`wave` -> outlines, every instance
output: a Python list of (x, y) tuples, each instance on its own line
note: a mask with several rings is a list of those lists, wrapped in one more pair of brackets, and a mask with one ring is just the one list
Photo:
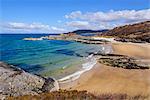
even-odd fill
[(57, 82), (63, 83), (70, 82), (75, 80), (79, 78), (81, 75), (82, 74), (87, 71), (93, 68), (94, 66), (97, 62), (96, 58), (92, 55), (94, 54), (89, 55), (86, 59), (88, 62), (87, 62), (83, 64), (82, 65), (82, 69), (72, 74), (67, 76), (57, 80), (59, 81)]
[[(83, 64), (82, 65), (82, 69), (72, 74), (67, 76), (57, 80), (59, 81), (57, 82), (64, 83), (65, 83), (73, 81), (79, 78), (81, 75), (82, 74), (87, 71), (92, 69), (94, 66), (95, 64), (96, 66), (97, 61), (96, 57), (92, 54), (89, 55), (89, 56), (84, 59), (87, 61), (87, 62)], [(112, 48), (110, 47), (112, 46), (102, 46), (102, 53), (106, 53), (105, 54), (113, 52)], [(94, 52), (96, 53), (100, 52), (98, 51), (99, 52)]]

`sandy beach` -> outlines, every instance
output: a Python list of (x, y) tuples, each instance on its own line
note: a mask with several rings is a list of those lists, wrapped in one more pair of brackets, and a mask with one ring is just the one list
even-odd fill
[[(109, 66), (103, 65), (99, 63), (97, 63), (91, 70), (86, 72), (82, 74), (78, 80), (71, 82), (63, 84), (59, 84), (62, 89), (71, 89), (82, 90), (86, 90), (95, 94), (108, 93), (112, 93), (110, 94), (116, 93), (121, 94), (119, 93), (124, 93), (129, 95), (132, 96), (141, 94), (142, 95), (149, 95), (150, 93), (150, 71), (149, 69), (147, 70), (134, 69), (130, 70), (128, 69), (116, 68)], [(137, 59), (144, 60), (148, 63), (150, 63), (150, 53), (149, 55), (150, 48), (150, 44), (144, 44), (118, 43), (113, 43), (112, 46), (114, 53), (126, 55), (133, 57), (136, 57)]]
[(135, 57), (141, 59), (147, 59), (148, 60), (149, 59), (150, 61), (150, 52), (149, 54), (150, 48), (150, 44), (146, 44), (132, 43), (123, 43), (119, 42), (121, 43), (114, 43), (113, 42), (112, 47), (114, 51), (114, 53), (119, 54), (127, 55), (133, 57)]

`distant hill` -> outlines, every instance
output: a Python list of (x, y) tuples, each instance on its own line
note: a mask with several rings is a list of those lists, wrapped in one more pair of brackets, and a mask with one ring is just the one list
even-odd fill
[(111, 30), (104, 32), (99, 36), (109, 36), (116, 37), (116, 40), (124, 42), (150, 42), (150, 21), (144, 21), (146, 22), (135, 23), (137, 24), (128, 25), (117, 27)]
[(92, 33), (105, 32), (109, 30), (105, 29), (103, 30), (76, 30), (71, 33), (75, 33), (78, 34), (87, 33)]

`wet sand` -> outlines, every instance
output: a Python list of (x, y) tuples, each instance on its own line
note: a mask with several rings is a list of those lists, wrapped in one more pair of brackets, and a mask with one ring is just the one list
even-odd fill
[[(149, 70), (131, 69), (133, 70), (119, 68), (115, 68), (110, 66), (106, 66), (99, 63), (98, 63), (89, 71), (88, 71), (81, 75), (79, 79), (78, 80), (63, 84), (59, 84), (62, 89), (71, 89), (82, 90), (86, 90), (89, 92), (96, 93), (94, 94), (109, 93), (125, 93), (132, 96), (137, 95), (149, 95), (150, 93), (150, 70), (148, 69)], [(135, 44), (137, 45), (130, 43), (113, 43), (112, 46), (114, 53), (126, 55), (133, 57), (135, 57), (141, 60), (146, 60), (148, 64), (149, 63), (150, 57), (150, 44)]]

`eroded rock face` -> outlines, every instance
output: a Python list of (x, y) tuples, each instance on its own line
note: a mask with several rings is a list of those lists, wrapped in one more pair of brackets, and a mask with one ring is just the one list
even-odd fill
[[(55, 80), (51, 78), (45, 78), (35, 75), (33, 75), (22, 70), (14, 67), (14, 66), (6, 64), (7, 63), (0, 62), (0, 97), (11, 96), (19, 96), (29, 94), (34, 95), (42, 92), (44, 86), (47, 90), (45, 91), (51, 91), (51, 89), (57, 90), (59, 86), (54, 85), (55, 82), (56, 84), (56, 80)], [(51, 80), (52, 81), (47, 81), (47, 80)], [(54, 87), (56, 86), (57, 88)]]

